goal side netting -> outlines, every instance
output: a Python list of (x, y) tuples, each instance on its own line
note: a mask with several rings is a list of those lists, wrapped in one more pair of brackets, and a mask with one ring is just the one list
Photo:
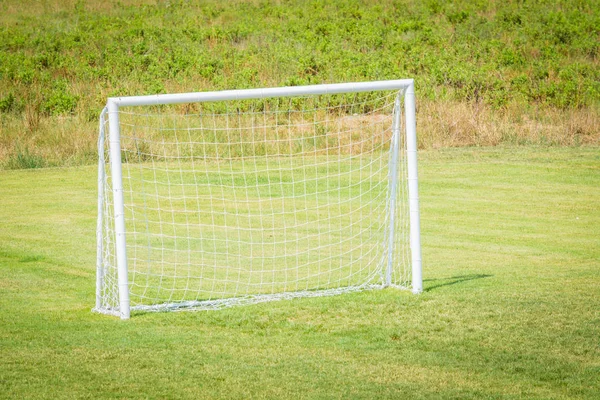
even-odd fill
[(283, 299), (323, 296), (390, 287), (422, 291), (417, 184), (413, 80), (394, 81), (115, 98), (110, 98), (100, 117), (98, 180), (97, 270), (96, 311), (128, 318), (134, 311), (205, 310)]

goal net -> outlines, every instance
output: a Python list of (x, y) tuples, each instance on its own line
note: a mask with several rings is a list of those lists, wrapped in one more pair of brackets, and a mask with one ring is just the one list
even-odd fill
[(421, 282), (413, 80), (377, 82), (114, 98), (110, 98), (101, 115), (99, 141), (96, 311), (128, 318), (131, 311), (152, 311), (212, 309), (273, 300), (321, 296), (393, 286), (421, 292)]

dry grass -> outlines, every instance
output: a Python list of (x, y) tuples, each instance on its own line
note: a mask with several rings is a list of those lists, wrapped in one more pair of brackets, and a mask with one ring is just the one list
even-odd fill
[[(495, 110), (486, 105), (463, 102), (421, 100), (418, 105), (417, 127), (418, 141), (420, 149), (471, 146), (494, 146), (502, 144), (519, 145), (558, 145), (563, 146), (600, 145), (600, 111), (595, 108), (567, 110), (515, 106), (500, 110)], [(45, 165), (80, 165), (96, 162), (98, 123), (94, 115), (87, 116), (80, 114), (72, 116), (48, 117), (40, 113), (38, 106), (34, 103), (26, 106), (22, 115), (3, 115), (0, 127), (0, 167), (16, 166), (13, 159), (23, 152), (42, 159)], [(354, 117), (342, 125), (356, 122)]]
[(514, 106), (501, 110), (494, 110), (486, 105), (463, 102), (446, 102), (422, 101), (418, 111), (418, 139), (420, 148), (431, 148), (473, 146), (495, 146), (501, 144), (511, 144), (524, 145), (529, 144), (574, 146), (579, 145), (600, 145), (600, 113), (598, 109), (590, 108), (567, 110)]
[(19, 166), (12, 161), (24, 152), (44, 160), (44, 164), (50, 166), (82, 165), (92, 163), (96, 161), (97, 122), (84, 121), (81, 117), (71, 116), (56, 118), (47, 118), (39, 115), (32, 107), (19, 118), (7, 117), (0, 126), (0, 168), (15, 168)]

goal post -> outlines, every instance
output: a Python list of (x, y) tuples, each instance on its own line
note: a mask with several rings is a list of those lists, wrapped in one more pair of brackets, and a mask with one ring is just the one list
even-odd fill
[(109, 98), (100, 116), (99, 137), (96, 305), (94, 311), (129, 319), (131, 311), (154, 311), (210, 309), (282, 299), (323, 296), (392, 286), (421, 293), (422, 287), (414, 81), (400, 80)]

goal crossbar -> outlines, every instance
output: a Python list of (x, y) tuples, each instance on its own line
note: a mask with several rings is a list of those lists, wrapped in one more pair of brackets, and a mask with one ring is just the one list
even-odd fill
[[(411, 280), (410, 289), (415, 293), (420, 293), (422, 289), (420, 226), (417, 169), (417, 150), (414, 83), (412, 79), (285, 87), (258, 89), (230, 90), (223, 91), (120, 97), (110, 97), (101, 115), (99, 145), (100, 156), (98, 170), (99, 203), (98, 208), (98, 243), (96, 304), (95, 311), (119, 316), (123, 319), (129, 319), (131, 310), (129, 294), (131, 282), (128, 277), (127, 238), (125, 214), (121, 136), (119, 114), (121, 108), (128, 107), (243, 100), (303, 96), (340, 94), (392, 90), (398, 90), (402, 92), (404, 107), (405, 143), (409, 220), (409, 231), (411, 271)], [(103, 219), (107, 217), (105, 207), (101, 204), (108, 195), (112, 196), (112, 215), (114, 231), (113, 242), (118, 280), (118, 307), (107, 308), (102, 299), (104, 279), (106, 273), (102, 255), (105, 250), (102, 235)], [(400, 101), (397, 97), (394, 107), (394, 126), (390, 146), (391, 150), (389, 180), (391, 197), (388, 201), (388, 206), (393, 211), (397, 181), (396, 168), (398, 161)], [(390, 247), (386, 257), (387, 268), (381, 287), (390, 286), (391, 269), (394, 262), (391, 249), (394, 241), (394, 217), (393, 212), (388, 220), (390, 230), (386, 229), (386, 241)], [(177, 309), (196, 304), (195, 300), (162, 306), (150, 305), (147, 310)], [(110, 164), (110, 193), (106, 193), (106, 162)], [(104, 126), (108, 121), (108, 161), (104, 155), (106, 143)], [(299, 291), (300, 295), (290, 294), (289, 298), (311, 296), (311, 292)], [(255, 296), (256, 302), (265, 301), (269, 297), (259, 294)], [(275, 294), (271, 299), (285, 298), (285, 294)], [(232, 304), (244, 304), (244, 298), (235, 300)], [(328, 289), (323, 292), (335, 294), (337, 289)]]
[(326, 84), (256, 89), (248, 89), (170, 94), (118, 97), (112, 97), (108, 99), (108, 104), (113, 104), (119, 107), (129, 106), (160, 105), (216, 101), (257, 99), (263, 98), (290, 97), (312, 95), (354, 93), (371, 91), (403, 89), (407, 95), (411, 92), (414, 96), (414, 79), (395, 80), (333, 84)]

